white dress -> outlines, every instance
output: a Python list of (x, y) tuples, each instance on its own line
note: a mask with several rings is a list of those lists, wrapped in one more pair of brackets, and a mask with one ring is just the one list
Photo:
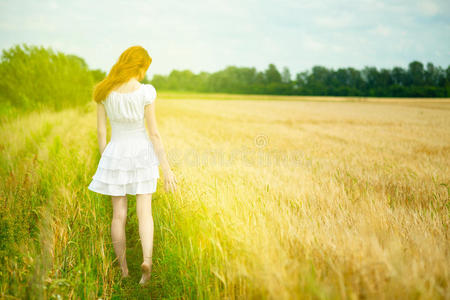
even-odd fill
[(156, 89), (150, 84), (143, 84), (136, 90), (129, 93), (120, 93), (112, 91), (103, 102), (111, 127), (111, 139), (101, 156), (96, 173), (92, 176), (92, 180), (88, 187), (89, 190), (102, 194), (116, 196), (131, 195), (152, 193), (156, 192), (157, 180), (159, 177), (159, 161), (154, 150), (153, 145), (146, 132), (144, 116), (144, 109), (145, 105), (153, 103), (156, 98)]

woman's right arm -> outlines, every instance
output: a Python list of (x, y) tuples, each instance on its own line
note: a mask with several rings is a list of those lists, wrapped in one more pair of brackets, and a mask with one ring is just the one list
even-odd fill
[(170, 167), (163, 145), (161, 137), (156, 124), (155, 103), (153, 103), (146, 105), (144, 110), (144, 114), (149, 134), (149, 137), (154, 147), (155, 151), (160, 163), (164, 178), (164, 186), (166, 191), (175, 191), (177, 187), (177, 181), (175, 176), (173, 172)]

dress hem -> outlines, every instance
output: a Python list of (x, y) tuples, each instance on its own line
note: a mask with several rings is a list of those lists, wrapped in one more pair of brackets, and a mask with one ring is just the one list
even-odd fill
[[(96, 185), (96, 183), (98, 183), (102, 184), (103, 183), (98, 181), (94, 179), (93, 179), (87, 188), (91, 191), (99, 194), (111, 196), (124, 196), (128, 195), (147, 194), (152, 194), (156, 192), (157, 188), (157, 178), (153, 178), (155, 179), (153, 186), (148, 189), (142, 188), (140, 189), (135, 187), (133, 188), (128, 192), (127, 189), (127, 184), (124, 184), (122, 188), (125, 191), (123, 192), (105, 191), (105, 190)], [(144, 192), (140, 191), (144, 190)], [(134, 189), (135, 191), (132, 190)]]
[(110, 196), (122, 196), (131, 195), (148, 194), (152, 194), (156, 193), (156, 191), (152, 192), (142, 193), (133, 193), (117, 194), (108, 194), (95, 190), (91, 188), (87, 188), (93, 192), (103, 195)]

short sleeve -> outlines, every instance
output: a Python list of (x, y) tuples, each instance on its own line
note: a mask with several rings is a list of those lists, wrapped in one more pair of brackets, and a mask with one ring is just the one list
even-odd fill
[(147, 84), (145, 85), (144, 96), (144, 108), (145, 106), (145, 105), (153, 103), (155, 100), (157, 95), (156, 90), (151, 84)]

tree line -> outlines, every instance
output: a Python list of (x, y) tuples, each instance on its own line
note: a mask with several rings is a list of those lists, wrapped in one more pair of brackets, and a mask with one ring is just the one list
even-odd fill
[(388, 97), (450, 97), (450, 66), (444, 69), (429, 62), (425, 65), (418, 61), (412, 61), (407, 68), (396, 66), (391, 69), (366, 66), (360, 70), (351, 67), (334, 69), (321, 66), (315, 66), (310, 70), (298, 73), (292, 78), (290, 70), (285, 66), (280, 72), (274, 64), (269, 64), (266, 70), (260, 71), (253, 67), (243, 67), (229, 66), (222, 70), (215, 72), (200, 72), (196, 74), (188, 70), (174, 70), (168, 75), (154, 75), (150, 82), (158, 89), (164, 90), (253, 94), (304, 95), (339, 96), (365, 96)]
[[(269, 64), (266, 70), (258, 71), (253, 67), (243, 67), (229, 66), (214, 73), (202, 72), (195, 74), (188, 70), (174, 70), (168, 75), (154, 75), (150, 82), (146, 76), (143, 83), (151, 83), (159, 90), (253, 94), (305, 95), (354, 96), (408, 97), (450, 97), (450, 66), (444, 69), (431, 63), (424, 65), (418, 61), (412, 61), (407, 68), (378, 69), (374, 67), (364, 67), (361, 71), (354, 68), (340, 68), (335, 70), (320, 66), (315, 66), (310, 70), (298, 73), (292, 78), (289, 68), (285, 67), (280, 72), (274, 64)], [(103, 70), (90, 68), (83, 58), (40, 46), (21, 44), (2, 50), (0, 63), (0, 116), (12, 114), (18, 109), (30, 111), (41, 108), (49, 108), (60, 110), (70, 107), (82, 106), (92, 100), (92, 91), (94, 84), (102, 80), (107, 75)]]

